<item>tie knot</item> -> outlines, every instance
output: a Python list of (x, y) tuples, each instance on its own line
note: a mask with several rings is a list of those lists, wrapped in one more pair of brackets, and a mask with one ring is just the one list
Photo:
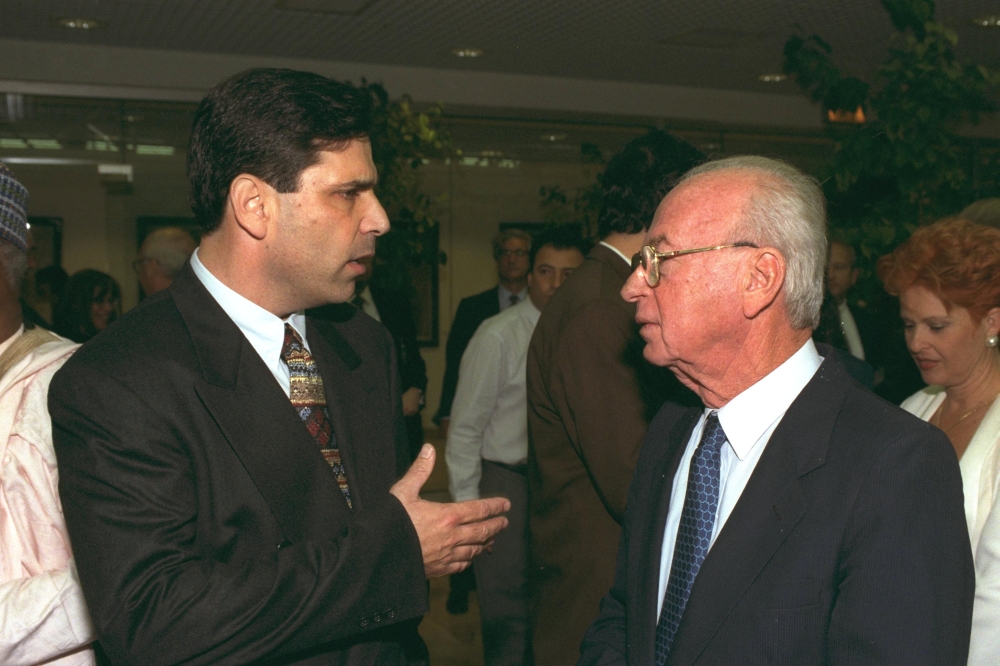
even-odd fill
[(706, 420), (701, 440), (702, 446), (710, 448), (716, 451), (721, 450), (723, 444), (727, 441), (727, 437), (723, 429), (719, 420), (717, 411), (711, 411)]
[(301, 337), (295, 329), (289, 323), (284, 323), (284, 339), (280, 357), (287, 362), (289, 358), (296, 354), (300, 354), (305, 350), (305, 346)]

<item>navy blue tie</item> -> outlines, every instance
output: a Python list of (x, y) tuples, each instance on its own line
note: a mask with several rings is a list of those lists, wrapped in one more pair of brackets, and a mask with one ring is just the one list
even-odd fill
[(691, 460), (684, 504), (676, 538), (673, 558), (660, 616), (656, 629), (655, 657), (657, 666), (663, 666), (667, 661), (696, 577), (710, 546), (720, 494), (720, 470), (721, 448), (727, 440), (716, 413), (712, 411), (707, 418), (700, 442)]

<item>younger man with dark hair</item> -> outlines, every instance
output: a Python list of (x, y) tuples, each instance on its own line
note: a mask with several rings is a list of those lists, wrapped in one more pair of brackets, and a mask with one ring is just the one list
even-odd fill
[(434, 449), (426, 445), (410, 470), (392, 340), (384, 328), (367, 316), (336, 323), (307, 315), (305, 309), (348, 300), (379, 235), (389, 231), (387, 216), (372, 191), (377, 179), (369, 142), (370, 108), (364, 92), (314, 74), (284, 70), (249, 70), (214, 88), (196, 112), (188, 160), (193, 207), (204, 234), (200, 247), (169, 288), (146, 301), (76, 355), (54, 378), (50, 400), (63, 501), (84, 589), (101, 642), (113, 663), (127, 664), (426, 664), (426, 650), (415, 628), (427, 608), (426, 578), (462, 571), (505, 524), (503, 499), (448, 505), (421, 501), (417, 493), (434, 465)]
[(511, 500), (510, 527), (498, 536), (492, 552), (476, 558), (474, 564), (482, 621), (486, 666), (516, 666), (530, 662), (526, 583), (526, 547), (527, 494), (526, 461), (528, 441), (525, 382), (525, 364), (530, 338), (543, 308), (562, 283), (584, 260), (586, 249), (578, 227), (567, 225), (544, 232), (535, 238), (531, 252), (531, 270), (528, 276), (528, 299), (481, 323), (463, 355), (446, 454), (452, 497), (457, 501), (497, 496)]

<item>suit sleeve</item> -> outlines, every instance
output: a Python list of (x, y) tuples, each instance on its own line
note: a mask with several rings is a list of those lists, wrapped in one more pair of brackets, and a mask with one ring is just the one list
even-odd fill
[(553, 395), (564, 396), (564, 402), (557, 406), (568, 433), (604, 505), (617, 522), (622, 521), (630, 481), (651, 413), (638, 365), (643, 362), (630, 345), (634, 336), (634, 326), (630, 317), (619, 307), (607, 301), (595, 300), (580, 309), (566, 326), (554, 354)]
[(450, 418), (452, 404), (455, 397), (462, 357), (480, 322), (475, 316), (473, 304), (467, 299), (463, 299), (460, 303), (453, 321), (446, 345), (446, 364), (439, 407), (433, 419), (435, 423), (440, 423), (441, 419)]
[[(360, 513), (335, 540), (275, 546), (271, 556), (231, 558), (224, 548), (208, 550), (198, 539), (199, 521), (213, 520), (198, 513), (198, 491), (212, 479), (196, 479), (189, 444), (177, 435), (171, 421), (128, 386), (96, 368), (78, 364), (69, 373), (66, 368), (53, 380), (49, 400), (55, 446), (60, 465), (60, 492), (84, 590), (102, 646), (115, 664), (246, 664), (265, 657), (280, 657), (354, 637), (366, 629), (358, 621), (379, 612), (383, 627), (420, 617), (425, 609), (424, 573), (417, 536), (404, 508), (391, 496)], [(233, 543), (246, 536), (247, 525), (231, 525)]]
[(1000, 653), (1000, 492), (995, 497), (994, 504), (981, 533), (975, 557), (976, 572), (977, 578), (970, 647), (969, 666), (991, 666), (995, 664)]
[(963, 506), (961, 478), (952, 447), (943, 434), (923, 424), (889, 443), (871, 463), (871, 468), (857, 496), (848, 519), (837, 578), (837, 594), (830, 620), (826, 664), (933, 666), (964, 666), (967, 659), (975, 578)]

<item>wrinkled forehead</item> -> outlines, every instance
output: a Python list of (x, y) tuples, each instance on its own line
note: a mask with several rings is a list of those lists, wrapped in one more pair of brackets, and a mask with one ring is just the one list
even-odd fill
[(721, 171), (707, 173), (680, 184), (665, 197), (658, 207), (647, 236), (647, 243), (655, 245), (659, 249), (666, 247), (674, 249), (716, 244), (728, 241), (733, 235), (749, 202), (754, 183), (743, 174)]

